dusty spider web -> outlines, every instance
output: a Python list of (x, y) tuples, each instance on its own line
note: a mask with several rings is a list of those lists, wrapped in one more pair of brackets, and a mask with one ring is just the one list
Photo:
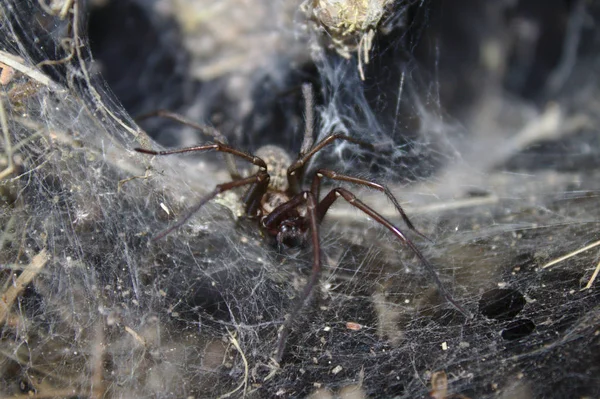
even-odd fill
[[(369, 221), (341, 207), (323, 228), (324, 275), (313, 305), (290, 336), (288, 357), (276, 368), (269, 358), (279, 324), (307, 276), (308, 249), (283, 254), (265, 244), (255, 230), (217, 203), (190, 221), (182, 233), (159, 246), (148, 246), (148, 238), (183, 210), (186, 203), (221, 180), (222, 161), (217, 157), (195, 162), (156, 160), (151, 165), (131, 151), (150, 142), (95, 71), (86, 37), (84, 11), (79, 2), (50, 2), (48, 11), (35, 2), (6, 1), (0, 5), (2, 29), (0, 123), (2, 129), (0, 270), (2, 277), (0, 389), (3, 395), (122, 397), (254, 397), (326, 395), (369, 397), (406, 397), (459, 394), (469, 397), (598, 397), (598, 289), (593, 279), (598, 261), (598, 135), (595, 30), (596, 10), (585, 1), (544, 9), (565, 19), (564, 32), (540, 15), (534, 19), (519, 6), (494, 5), (514, 26), (539, 28), (537, 39), (523, 29), (515, 31), (474, 4), (466, 26), (480, 27), (505, 46), (496, 47), (472, 33), (455, 42), (435, 17), (436, 3), (415, 3), (407, 14), (426, 23), (378, 38), (362, 83), (354, 64), (325, 49), (307, 55), (284, 28), (267, 54), (255, 58), (252, 42), (236, 47), (257, 69), (204, 81), (197, 104), (237, 104), (220, 125), (231, 140), (254, 149), (285, 131), (290, 149), (303, 118), (294, 95), (294, 66), (310, 58), (320, 95), (318, 132), (321, 137), (337, 126), (358, 137), (390, 143), (399, 156), (386, 158), (340, 145), (315, 160), (314, 167), (329, 163), (345, 171), (362, 165), (366, 177), (381, 178), (403, 202), (416, 225), (435, 241), (422, 248), (456, 298), (477, 316), (468, 323), (443, 302), (414, 257)], [(253, 26), (250, 12), (244, 14), (245, 28), (263, 39), (289, 8), (258, 1), (253, 7), (265, 11)], [(434, 74), (417, 55), (422, 49), (414, 37), (440, 37), (433, 49)], [(474, 87), (476, 101), (446, 101), (453, 79), (460, 79), (460, 95)], [(542, 51), (554, 34), (562, 34), (561, 54), (554, 62)], [(165, 33), (169, 29), (147, 4), (139, 1), (135, 6)], [(177, 110), (210, 122), (208, 109), (191, 107)], [(128, 91), (145, 91), (149, 77), (141, 72)], [(443, 22), (460, 21), (458, 8), (445, 9)], [(392, 209), (367, 191), (364, 198), (379, 209)], [(484, 57), (470, 58), (468, 48), (480, 43)], [(217, 24), (232, 9), (225, 6), (210, 22)], [(187, 38), (185, 50), (194, 55), (194, 40)], [(462, 53), (470, 71), (452, 57)], [(173, 140), (198, 139), (186, 131)], [(119, 67), (116, 58), (103, 68)]]

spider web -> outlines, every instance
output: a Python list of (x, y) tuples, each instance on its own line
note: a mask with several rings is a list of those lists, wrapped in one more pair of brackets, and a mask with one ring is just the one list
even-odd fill
[[(597, 6), (584, 1), (550, 3), (539, 8), (524, 2), (486, 4), (475, 2), (443, 7), (437, 2), (396, 2), (379, 26), (363, 82), (358, 72), (355, 54), (349, 61), (336, 52), (321, 29), (291, 1), (124, 1), (90, 5), (75, 1), (24, 2), (7, 0), (0, 3), (0, 58), (1, 74), (0, 237), (0, 393), (7, 397), (369, 397), (599, 397), (599, 283), (591, 281), (598, 264), (599, 114)], [(385, 230), (349, 206), (335, 203), (320, 228), (324, 271), (311, 301), (294, 320), (281, 364), (272, 361), (277, 334), (311, 271), (311, 247), (280, 251), (265, 241), (253, 222), (241, 218), (237, 193), (218, 198), (192, 217), (184, 227), (156, 243), (150, 240), (217, 184), (228, 180), (225, 164), (219, 155), (153, 158), (133, 152), (134, 147), (185, 146), (209, 140), (190, 129), (155, 119), (138, 126), (130, 116), (164, 107), (220, 129), (234, 146), (254, 151), (264, 144), (276, 144), (296, 155), (302, 141), (304, 113), (299, 86), (309, 80), (316, 91), (316, 138), (338, 130), (377, 146), (374, 153), (340, 141), (311, 160), (307, 176), (319, 166), (385, 183), (397, 195), (413, 223), (432, 240), (428, 243), (406, 229), (390, 202), (378, 192), (346, 187), (405, 231), (436, 269), (446, 289), (474, 315), (468, 320), (443, 300), (418, 258)], [(448, 382), (434, 384), (443, 375)]]

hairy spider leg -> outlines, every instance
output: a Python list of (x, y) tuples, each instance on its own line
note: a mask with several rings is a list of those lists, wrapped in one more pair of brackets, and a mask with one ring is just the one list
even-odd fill
[(325, 169), (318, 169), (312, 181), (311, 190), (317, 199), (320, 198), (320, 184), (323, 177), (338, 181), (342, 181), (364, 186), (383, 192), (392, 203), (401, 216), (408, 228), (421, 237), (431, 242), (433, 241), (416, 229), (393, 194), (391, 192), (387, 186), (371, 181), (351, 176), (340, 174), (334, 171)]
[[(250, 184), (254, 184), (260, 187), (264, 187), (264, 191), (268, 185), (269, 176), (265, 171), (261, 171), (256, 174), (249, 177), (217, 185), (214, 190), (206, 195), (196, 204), (187, 210), (186, 214), (174, 224), (154, 237), (151, 241), (156, 241), (161, 239), (170, 233), (183, 225), (197, 212), (207, 203), (213, 199), (219, 194), (232, 189)], [(255, 195), (263, 195), (259, 193)]]
[(299, 158), (300, 157), (306, 154), (314, 144), (314, 94), (312, 84), (308, 83), (304, 83), (302, 86), (302, 91), (304, 100), (305, 128), (303, 140), (299, 154)]
[(318, 227), (317, 200), (313, 193), (309, 191), (303, 191), (275, 209), (264, 219), (263, 224), (266, 228), (276, 228), (288, 215), (292, 211), (302, 204), (306, 203), (312, 241), (313, 255), (313, 263), (309, 279), (304, 288), (294, 307), (288, 316), (280, 330), (276, 347), (275, 360), (279, 363), (281, 360), (284, 352), (286, 340), (292, 323), (298, 313), (303, 307), (308, 299), (316, 284), (321, 270), (321, 254)]
[(215, 151), (227, 153), (244, 159), (260, 168), (261, 170), (266, 171), (267, 166), (264, 161), (260, 158), (251, 154), (238, 150), (225, 144), (216, 142), (216, 143), (198, 146), (195, 146), (177, 149), (161, 151), (157, 151), (140, 148), (134, 148), (135, 151), (146, 154), (163, 156), (190, 152), (200, 152)]
[(334, 133), (325, 138), (312, 147), (309, 151), (304, 154), (300, 154), (297, 160), (288, 168), (287, 173), (289, 186), (296, 192), (298, 191), (299, 184), (298, 182), (302, 176), (303, 168), (308, 161), (318, 152), (323, 148), (328, 145), (339, 139), (340, 140), (347, 141), (368, 149), (375, 150), (375, 148), (372, 144), (359, 140), (353, 138), (342, 133)]
[(388, 229), (407, 246), (408, 246), (419, 259), (433, 278), (442, 296), (460, 312), (468, 318), (472, 317), (471, 313), (465, 309), (453, 299), (449, 292), (446, 290), (433, 267), (411, 240), (406, 237), (402, 231), (391, 223), (377, 212), (361, 201), (353, 194), (344, 188), (339, 187), (331, 190), (318, 205), (317, 210), (318, 220), (322, 220), (330, 206), (341, 196), (345, 200), (351, 205), (357, 208), (369, 216), (374, 220)]
[[(228, 142), (225, 136), (217, 129), (211, 126), (199, 124), (192, 121), (179, 114), (168, 111), (169, 110), (160, 109), (135, 117), (136, 121), (142, 121), (153, 117), (157, 117), (171, 120), (199, 131), (204, 134), (213, 138), (217, 142), (227, 145)], [(233, 180), (239, 180), (241, 177), (234, 160), (233, 155), (225, 153), (224, 156), (228, 171)]]
[(251, 184), (249, 188), (245, 192), (241, 200), (244, 205), (245, 209), (245, 213), (248, 218), (253, 218), (258, 217), (261, 213), (261, 200), (263, 196), (268, 190), (269, 186), (270, 176), (269, 179), (265, 179), (262, 181), (257, 181)]
[(250, 184), (251, 186), (244, 198), (247, 213), (250, 211), (254, 212), (260, 204), (259, 198), (266, 192), (270, 178), (266, 170), (267, 166), (261, 158), (255, 156), (233, 148), (221, 143), (215, 143), (213, 144), (162, 151), (157, 151), (140, 148), (135, 148), (134, 150), (141, 153), (160, 156), (191, 152), (218, 151), (234, 155), (246, 160), (260, 168), (259, 172), (249, 177), (222, 184), (216, 186), (214, 190), (201, 199), (198, 203), (188, 210), (186, 214), (172, 226), (158, 234), (152, 241), (159, 240), (183, 225), (196, 212), (209, 201), (221, 193), (232, 189)]

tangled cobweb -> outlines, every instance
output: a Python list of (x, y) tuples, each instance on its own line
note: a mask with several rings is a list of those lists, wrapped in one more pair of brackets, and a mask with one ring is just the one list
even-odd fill
[[(278, 2), (136, 1), (86, 4), (72, 0), (25, 2), (10, 0), (0, 2), (0, 128), (0, 275), (2, 283), (0, 306), (0, 393), (17, 397), (435, 397), (598, 397), (599, 337), (598, 242), (598, 143), (597, 5), (582, 1), (536, 7), (520, 2), (442, 6), (434, 2), (345, 1)], [(445, 302), (414, 254), (372, 220), (343, 205), (333, 207), (321, 225), (323, 273), (310, 303), (293, 323), (281, 363), (272, 360), (278, 333), (310, 273), (311, 247), (282, 251), (266, 242), (254, 221), (240, 217), (239, 192), (212, 202), (162, 241), (150, 240), (227, 177), (227, 164), (217, 155), (153, 158), (133, 152), (135, 147), (184, 146), (209, 140), (192, 129), (162, 121), (135, 122), (132, 116), (166, 106), (192, 120), (218, 128), (231, 144), (249, 151), (274, 143), (294, 155), (300, 150), (305, 112), (299, 87), (308, 80), (317, 88), (315, 138), (339, 131), (386, 149), (380, 153), (345, 144), (334, 145), (313, 159), (307, 174), (321, 166), (387, 184), (415, 224), (431, 241), (410, 235), (390, 202), (378, 192), (354, 189), (359, 197), (403, 229), (435, 267), (445, 287), (475, 316), (468, 320)], [(210, 14), (210, 23), (197, 23), (191, 5)], [(226, 23), (244, 20), (242, 35)], [(122, 17), (129, 23), (109, 25)]]

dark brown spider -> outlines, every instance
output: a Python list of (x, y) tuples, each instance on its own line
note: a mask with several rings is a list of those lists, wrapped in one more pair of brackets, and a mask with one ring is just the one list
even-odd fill
[[(224, 153), (232, 181), (219, 185), (196, 204), (177, 222), (157, 235), (153, 240), (161, 239), (187, 222), (201, 207), (221, 193), (240, 187), (249, 186), (242, 198), (246, 217), (258, 220), (259, 227), (281, 246), (291, 247), (300, 245), (307, 241), (309, 232), (313, 251), (313, 262), (311, 274), (294, 307), (279, 332), (275, 359), (278, 363), (282, 357), (292, 321), (308, 300), (318, 280), (321, 269), (321, 253), (318, 227), (332, 204), (340, 197), (369, 216), (392, 232), (404, 245), (408, 246), (419, 259), (433, 278), (440, 292), (455, 308), (468, 317), (469, 313), (456, 302), (445, 289), (432, 266), (411, 240), (406, 237), (402, 231), (373, 209), (358, 199), (353, 193), (341, 187), (334, 188), (319, 201), (322, 178), (351, 183), (379, 190), (389, 198), (410, 230), (425, 238), (414, 226), (390, 190), (385, 186), (368, 180), (341, 174), (328, 169), (318, 169), (313, 176), (310, 190), (302, 190), (300, 184), (306, 163), (320, 150), (337, 140), (343, 140), (373, 150), (375, 146), (340, 133), (334, 133), (315, 144), (313, 138), (313, 99), (311, 85), (305, 84), (302, 89), (305, 100), (306, 127), (302, 146), (297, 159), (293, 162), (287, 153), (277, 146), (269, 145), (260, 148), (255, 155), (235, 149), (227, 144), (225, 138), (215, 129), (193, 123), (176, 114), (161, 110), (141, 117), (158, 116), (174, 120), (199, 130), (213, 138), (214, 142), (206, 145), (163, 151), (134, 148), (137, 152), (154, 155), (167, 155), (192, 152), (218, 151)], [(238, 157), (253, 164), (254, 168), (249, 177), (242, 177), (237, 170), (233, 157)]]

